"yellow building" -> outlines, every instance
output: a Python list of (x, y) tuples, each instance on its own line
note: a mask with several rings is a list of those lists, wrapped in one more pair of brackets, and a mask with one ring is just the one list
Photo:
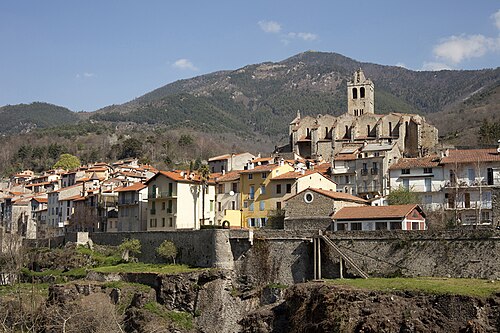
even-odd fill
[(337, 185), (318, 171), (312, 170), (303, 170), (297, 171), (290, 165), (286, 163), (280, 163), (254, 167), (240, 172), (241, 196), (242, 203), (241, 226), (246, 228), (251, 227), (261, 227), (265, 225), (267, 221), (269, 213), (284, 208), (284, 201), (290, 197), (307, 188), (311, 187), (335, 191)]

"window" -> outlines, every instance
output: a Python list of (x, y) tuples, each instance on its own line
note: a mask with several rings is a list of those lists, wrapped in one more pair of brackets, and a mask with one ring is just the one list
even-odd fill
[(265, 187), (266, 186), (262, 185), (261, 184), (260, 189), (262, 195), (266, 193)]
[(171, 216), (169, 219), (169, 227), (173, 227), (173, 219)]
[(390, 222), (390, 230), (400, 230), (402, 229), (402, 225), (401, 222)]
[(355, 223), (351, 223), (351, 230), (362, 230), (362, 224), (361, 222), (357, 222)]
[(256, 226), (255, 221), (256, 221), (255, 218), (250, 218), (249, 217), (248, 222), (249, 227), (254, 227)]
[(224, 192), (224, 184), (218, 184), (217, 189), (217, 193), (219, 194), (223, 194)]
[(168, 200), (168, 204), (167, 213), (173, 213), (173, 202), (172, 200)]
[(218, 212), (221, 212), (222, 210), (222, 203), (220, 202), (218, 202)]
[(432, 190), (432, 179), (430, 178), (425, 178), (424, 181), (424, 191), (427, 192), (431, 192)]
[(254, 209), (254, 202), (250, 202), (249, 207), (249, 211), (252, 211), (253, 213)]
[(424, 195), (424, 204), (432, 204), (432, 195)]
[(261, 178), (264, 179), (268, 178), (267, 177), (267, 172), (262, 172), (261, 174)]
[(232, 183), (232, 191), (235, 193), (239, 192), (238, 191), (238, 184), (239, 183), (236, 182)]
[(168, 186), (168, 194), (169, 196), (173, 196), (173, 183), (169, 183)]
[(337, 231), (345, 231), (346, 229), (346, 223), (337, 223)]
[(345, 184), (349, 184), (350, 182), (349, 175), (345, 175)]
[(260, 221), (260, 225), (261, 227), (265, 227), (267, 220), (267, 218), (261, 218)]
[(292, 188), (292, 184), (286, 184), (286, 193), (291, 193)]
[(276, 208), (277, 210), (281, 210), (282, 206), (282, 203), (280, 202), (276, 202)]
[(165, 219), (163, 216), (162, 221), (162, 227), (165, 227), (166, 223), (165, 225)]
[(255, 196), (255, 190), (254, 186), (250, 186), (249, 193), (249, 198), (253, 200)]
[(432, 174), (432, 168), (428, 168), (430, 167), (422, 169), (424, 170), (424, 174)]
[(488, 211), (482, 211), (481, 214), (481, 223), (491, 223), (491, 221), (490, 212)]
[(365, 98), (365, 89), (366, 88), (362, 87), (360, 89), (360, 98)]
[(214, 210), (214, 200), (210, 200), (210, 212), (213, 212)]
[(352, 91), (352, 95), (353, 97), (351, 98), (356, 99), (357, 99), (357, 88), (353, 88)]
[(473, 168), (469, 168), (467, 173), (468, 175), (468, 179), (470, 183), (474, 182), (475, 178), (475, 170)]
[(409, 189), (410, 188), (409, 179), (403, 179), (403, 186), (405, 189)]
[(165, 210), (166, 208), (166, 202), (163, 201), (162, 204), (162, 210)]
[(410, 169), (402, 169), (401, 172), (403, 174), (410, 174)]
[(251, 174), (248, 174), (248, 179), (251, 180), (253, 179), (253, 174), (249, 173)]
[(281, 194), (281, 184), (277, 184), (276, 187), (276, 194)]
[(235, 201), (231, 201), (231, 209), (234, 210), (236, 209), (236, 202)]
[(260, 201), (259, 203), (259, 207), (260, 211), (264, 211), (265, 209), (265, 201)]
[(387, 230), (387, 222), (376, 222), (375, 225), (375, 229), (378, 230)]
[(419, 222), (412, 222), (412, 230), (419, 230)]
[(243, 203), (243, 207), (246, 208), (248, 208), (248, 201), (244, 201)]

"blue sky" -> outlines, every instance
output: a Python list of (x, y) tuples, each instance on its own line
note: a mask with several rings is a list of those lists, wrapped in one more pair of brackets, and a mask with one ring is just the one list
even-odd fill
[(336, 52), (360, 61), (403, 66), (413, 70), (470, 69), (500, 67), (500, 4), (496, 1), (467, 1), (463, 0), (421, 1), (269, 1), (260, 0), (248, 1), (174, 1), (88, 0), (84, 1), (56, 0), (39, 1), (34, 0), (12, 1), (2, 0), (0, 6), (0, 105), (43, 101), (67, 107), (74, 111), (92, 111), (111, 104), (120, 104), (173, 81), (225, 69), (234, 69), (250, 64), (266, 61), (279, 61), (307, 50)]

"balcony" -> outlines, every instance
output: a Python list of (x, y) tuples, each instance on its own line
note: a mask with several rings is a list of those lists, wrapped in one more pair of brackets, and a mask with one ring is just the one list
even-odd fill
[(368, 169), (361, 169), (361, 175), (364, 176), (368, 175)]
[(378, 175), (379, 171), (379, 169), (377, 168), (371, 168), (371, 175)]
[(155, 215), (156, 213), (156, 209), (152, 208), (154, 209), (150, 209), (150, 213), (151, 215)]
[(492, 209), (492, 203), (491, 201), (479, 202), (480, 201), (476, 202), (475, 201), (471, 202), (465, 202), (459, 201), (461, 202), (456, 202), (455, 204), (451, 203), (447, 203), (445, 207), (447, 209), (457, 209), (461, 210), (474, 209), (480, 209), (478, 208), (485, 209)]

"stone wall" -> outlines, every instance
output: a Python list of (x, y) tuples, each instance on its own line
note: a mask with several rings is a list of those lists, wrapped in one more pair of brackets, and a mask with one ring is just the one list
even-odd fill
[(214, 229), (214, 230), (181, 231), (163, 232), (129, 232), (107, 233), (91, 233), (90, 237), (94, 243), (98, 244), (118, 246), (125, 238), (134, 238), (140, 240), (142, 247), (141, 252), (138, 256), (138, 260), (146, 262), (161, 262), (161, 258), (157, 257), (156, 252), (156, 248), (165, 240), (170, 240), (175, 244), (178, 250), (177, 260), (182, 263), (193, 266), (200, 267), (216, 267), (232, 269), (232, 257), (229, 245), (229, 230)]

